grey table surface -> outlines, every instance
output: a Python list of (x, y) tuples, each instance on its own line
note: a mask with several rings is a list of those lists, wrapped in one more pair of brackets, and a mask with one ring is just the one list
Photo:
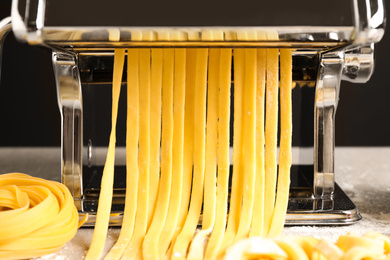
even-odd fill
[[(283, 235), (305, 235), (336, 240), (338, 236), (351, 232), (362, 234), (369, 231), (377, 231), (390, 237), (390, 147), (337, 147), (335, 153), (335, 163), (336, 181), (357, 206), (363, 218), (357, 223), (346, 226), (304, 226), (284, 227)], [(21, 172), (43, 178), (60, 181), (60, 148), (0, 148), (0, 173)], [(75, 237), (56, 253), (38, 259), (53, 259), (57, 260), (74, 259), (82, 259), (86, 252), (92, 239), (93, 229), (81, 228)], [(105, 252), (111, 247), (118, 237), (120, 229), (114, 228), (109, 230), (105, 249)]]

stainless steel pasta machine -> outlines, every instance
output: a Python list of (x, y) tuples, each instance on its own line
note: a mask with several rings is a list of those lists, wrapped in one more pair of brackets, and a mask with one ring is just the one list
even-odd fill
[[(367, 81), (373, 72), (374, 62), (374, 45), (383, 37), (385, 14), (382, 0), (364, 0), (330, 1), (323, 5), (310, 0), (284, 1), (275, 0), (264, 3), (260, 1), (244, 0), (238, 4), (234, 1), (196, 1), (187, 6), (180, 0), (158, 1), (118, 1), (109, 4), (104, 1), (81, 1), (20, 0), (12, 2), (12, 16), (1, 22), (1, 42), (11, 29), (17, 38), (32, 45), (40, 45), (53, 49), (52, 60), (57, 85), (58, 101), (62, 119), (62, 181), (72, 193), (79, 211), (92, 213), (96, 211), (101, 178), (108, 142), (110, 115), (110, 86), (112, 79), (113, 53), (114, 48), (154, 47), (169, 48), (226, 48), (293, 48), (293, 160), (289, 206), (286, 224), (350, 224), (361, 218), (355, 206), (335, 182), (334, 161), (335, 114), (341, 80), (363, 83)], [(118, 123), (118, 134), (113, 205), (112, 212), (123, 212), (125, 185), (125, 149), (123, 116), (120, 111)], [(239, 40), (230, 36), (244, 30), (271, 30), (277, 32), (279, 40)], [(160, 30), (183, 31), (187, 36), (186, 41), (162, 40), (152, 37)], [(208, 30), (218, 30), (223, 32), (223, 39), (202, 41), (202, 33)], [(134, 37), (137, 33), (146, 31), (152, 35), (150, 39), (145, 40)], [(121, 225), (121, 215), (112, 217), (111, 225)]]

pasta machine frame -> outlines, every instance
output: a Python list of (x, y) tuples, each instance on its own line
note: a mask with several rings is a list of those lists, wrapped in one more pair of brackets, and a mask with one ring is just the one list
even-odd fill
[[(366, 82), (373, 72), (374, 62), (374, 45), (383, 37), (385, 14), (382, 0), (351, 0), (352, 23), (348, 27), (336, 27), (261, 26), (256, 25), (251, 29), (277, 30), (280, 40), (259, 42), (223, 41), (210, 42), (194, 41), (179, 42), (169, 41), (154, 41), (142, 42), (132, 41), (130, 37), (134, 32), (146, 28), (137, 24), (133, 26), (78, 26), (73, 24), (67, 25), (51, 26), (46, 24), (49, 15), (53, 16), (52, 6), (47, 4), (48, 0), (36, 0), (26, 1), (13, 1), (11, 18), (4, 19), (0, 24), (1, 44), (8, 31), (12, 29), (17, 38), (33, 45), (42, 45), (53, 49), (52, 59), (56, 81), (59, 107), (62, 119), (62, 166), (61, 171), (62, 181), (70, 190), (73, 195), (78, 211), (93, 213), (97, 208), (98, 193), (94, 190), (87, 191), (84, 180), (88, 178), (94, 179), (99, 169), (87, 175), (86, 169), (102, 163), (106, 150), (95, 148), (90, 140), (85, 140), (87, 118), (83, 101), (83, 88), (96, 81), (92, 72), (112, 66), (113, 49), (119, 47), (229, 47), (277, 47), (294, 49), (294, 65), (298, 76), (294, 76), (295, 82), (311, 81), (315, 83), (314, 106), (314, 142), (312, 148), (297, 150), (302, 154), (309, 151), (309, 164), (296, 170), (309, 172), (311, 187), (296, 187), (292, 186), (286, 223), (290, 225), (313, 224), (317, 225), (350, 224), (362, 218), (356, 207), (335, 182), (334, 174), (335, 118), (341, 80), (362, 83)], [(182, 30), (199, 34), (202, 30), (215, 29), (215, 25), (202, 24), (196, 27), (186, 24), (181, 27), (174, 25), (173, 30)], [(113, 201), (113, 212), (123, 212), (124, 196), (124, 189), (116, 189)], [(311, 74), (295, 64), (302, 60), (312, 61), (316, 70)], [(248, 29), (248, 27), (228, 25), (217, 28), (227, 31), (232, 30)], [(121, 216), (112, 216), (111, 225), (121, 225)], [(162, 25), (155, 30), (171, 27)], [(118, 39), (112, 40), (112, 35)]]

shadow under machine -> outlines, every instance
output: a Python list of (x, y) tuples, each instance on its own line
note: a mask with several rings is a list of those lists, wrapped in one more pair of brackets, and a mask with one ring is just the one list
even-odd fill
[[(335, 182), (334, 171), (334, 121), (341, 79), (364, 84), (369, 79), (373, 71), (374, 57), (374, 44), (380, 40), (384, 33), (384, 6), (381, 0), (364, 0), (330, 1), (323, 5), (308, 0), (290, 1), (259, 1), (243, 0), (239, 2), (211, 1), (200, 0), (186, 7), (182, 1), (122, 1), (109, 4), (102, 1), (80, 1), (21, 0), (12, 2), (12, 17), (2, 21), (2, 37), (12, 28), (16, 37), (33, 45), (42, 45), (53, 50), (52, 59), (57, 86), (58, 101), (62, 119), (62, 181), (70, 190), (79, 211), (92, 214), (92, 221), (88, 224), (93, 225), (93, 216), (97, 209), (101, 177), (108, 147), (111, 103), (110, 95), (112, 78), (114, 48), (225, 48), (291, 48), (293, 52), (293, 161), (291, 172), (291, 186), (286, 225), (312, 224), (321, 225), (353, 223), (361, 218), (355, 206)], [(123, 212), (126, 185), (124, 128), (125, 115), (119, 111), (113, 206), (112, 212)], [(270, 30), (277, 32), (278, 40), (237, 40), (228, 36), (244, 30)], [(153, 37), (160, 30), (183, 31), (188, 37), (184, 41), (164, 40)], [(223, 32), (223, 39), (202, 41), (202, 34), (217, 29)], [(152, 34), (151, 40), (142, 40), (135, 37), (140, 31)], [(121, 215), (113, 216), (110, 223), (114, 225), (121, 225)], [(123, 86), (127, 76), (123, 76)], [(196, 39), (190, 39), (196, 33)]]

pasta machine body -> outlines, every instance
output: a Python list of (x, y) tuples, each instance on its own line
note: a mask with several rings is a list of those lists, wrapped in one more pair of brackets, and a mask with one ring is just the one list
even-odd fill
[[(109, 138), (110, 112), (110, 89), (112, 80), (113, 52), (116, 48), (291, 48), (293, 52), (293, 161), (291, 172), (291, 189), (286, 224), (294, 225), (307, 224), (350, 224), (361, 218), (354, 204), (335, 183), (334, 160), (335, 115), (341, 79), (364, 84), (369, 79), (373, 71), (374, 57), (374, 45), (383, 37), (385, 13), (382, 0), (364, 0), (334, 1), (318, 8), (317, 3), (307, 0), (264, 3), (246, 0), (238, 5), (234, 2), (218, 1), (211, 3), (202, 0), (186, 9), (180, 1), (154, 1), (152, 6), (148, 3), (129, 1), (108, 5), (102, 1), (79, 1), (19, 0), (12, 3), (12, 16), (1, 23), (2, 40), (11, 27), (16, 37), (33, 45), (40, 45), (53, 49), (52, 60), (57, 87), (58, 101), (62, 119), (62, 182), (70, 189), (79, 211), (92, 214), (91, 226), (99, 197), (100, 184)], [(125, 162), (125, 113), (120, 110), (118, 120), (118, 133), (116, 153), (113, 212), (123, 212), (126, 185)], [(249, 31), (270, 31), (278, 33), (278, 40), (240, 40), (236, 35)], [(178, 32), (186, 34), (186, 40), (158, 39), (155, 35), (164, 30), (174, 33)], [(218, 31), (223, 38), (203, 40), (202, 36), (211, 31)], [(121, 214), (112, 216), (111, 225), (121, 225)], [(125, 104), (123, 93), (120, 103)], [(122, 84), (126, 86), (126, 74)], [(137, 37), (148, 34), (148, 38)]]

